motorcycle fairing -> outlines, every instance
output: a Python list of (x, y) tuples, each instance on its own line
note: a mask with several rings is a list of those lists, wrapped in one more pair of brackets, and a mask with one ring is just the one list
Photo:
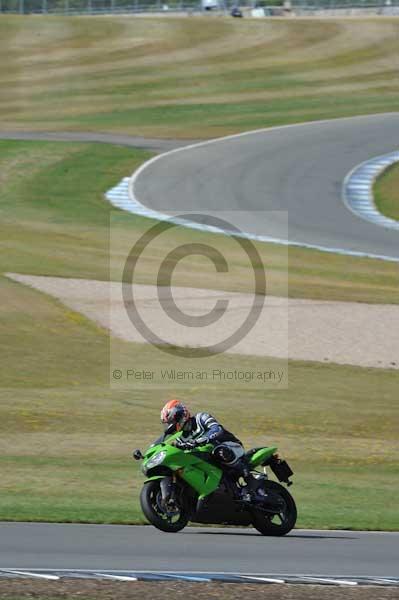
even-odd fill
[(255, 452), (249, 457), (249, 463), (251, 467), (255, 467), (261, 465), (271, 458), (272, 455), (276, 453), (278, 447), (265, 447), (259, 449)]

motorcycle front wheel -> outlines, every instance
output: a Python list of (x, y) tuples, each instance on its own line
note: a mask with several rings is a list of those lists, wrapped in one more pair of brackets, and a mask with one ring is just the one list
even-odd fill
[(160, 484), (160, 480), (154, 480), (145, 483), (140, 494), (140, 501), (142, 510), (145, 516), (151, 524), (161, 531), (175, 533), (183, 529), (187, 524), (189, 520), (188, 512), (182, 504), (177, 500), (174, 507), (167, 507), (163, 505)]
[(268, 481), (265, 487), (265, 492), (270, 495), (281, 504), (281, 509), (274, 514), (269, 514), (261, 510), (254, 510), (253, 525), (262, 535), (269, 536), (282, 536), (287, 534), (295, 525), (297, 517), (297, 511), (294, 499), (288, 491), (281, 485), (276, 482)]

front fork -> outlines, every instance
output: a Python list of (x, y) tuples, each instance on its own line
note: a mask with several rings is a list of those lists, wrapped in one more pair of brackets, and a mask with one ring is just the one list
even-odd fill
[(176, 495), (177, 489), (176, 480), (176, 476), (173, 474), (172, 476), (164, 477), (160, 482), (160, 488), (161, 492), (162, 502), (164, 506), (169, 507), (175, 506), (176, 502)]

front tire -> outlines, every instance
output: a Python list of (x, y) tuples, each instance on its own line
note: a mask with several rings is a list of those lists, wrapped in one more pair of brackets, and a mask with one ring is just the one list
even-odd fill
[(160, 486), (160, 480), (154, 480), (145, 483), (140, 494), (140, 501), (142, 510), (148, 521), (158, 529), (165, 532), (175, 533), (183, 529), (187, 524), (189, 520), (189, 514), (182, 502), (176, 503), (176, 509), (171, 511), (162, 506), (162, 496)]
[(288, 491), (281, 485), (272, 481), (267, 481), (265, 488), (266, 493), (270, 492), (274, 496), (278, 496), (281, 501), (282, 506), (282, 510), (274, 515), (268, 514), (260, 510), (254, 510), (253, 525), (262, 535), (269, 536), (282, 536), (287, 534), (295, 525), (297, 518), (297, 511), (294, 499)]

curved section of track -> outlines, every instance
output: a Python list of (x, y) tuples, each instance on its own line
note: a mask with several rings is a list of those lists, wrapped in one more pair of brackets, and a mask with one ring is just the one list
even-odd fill
[(349, 118), (279, 127), (222, 138), (171, 151), (151, 160), (134, 175), (133, 194), (139, 202), (154, 211), (244, 211), (248, 214), (243, 229), (251, 235), (279, 239), (286, 239), (286, 222), (280, 211), (288, 213), (288, 240), (293, 243), (330, 250), (399, 260), (399, 237), (397, 232), (379, 227), (353, 214), (342, 201), (341, 192), (345, 176), (355, 166), (374, 156), (397, 150), (399, 143), (399, 113), (393, 113)]
[[(153, 212), (220, 211), (241, 210), (249, 215), (242, 228), (253, 237), (286, 240), (286, 218), (279, 219), (278, 210), (288, 213), (288, 241), (299, 245), (350, 254), (371, 256), (399, 261), (399, 239), (397, 231), (384, 229), (353, 214), (342, 202), (342, 183), (351, 169), (377, 155), (397, 151), (399, 144), (399, 113), (389, 113), (292, 125), (261, 130), (193, 144), (188, 141), (145, 139), (126, 135), (83, 133), (0, 132), (0, 138), (25, 140), (30, 139), (44, 140), (93, 141), (146, 148), (164, 153), (141, 168), (134, 178), (134, 194), (139, 202)], [(129, 203), (127, 193), (123, 201)], [(258, 211), (264, 212), (262, 220)]]
[(250, 529), (187, 528), (178, 534), (165, 534), (151, 527), (133, 526), (0, 523), (0, 567), (20, 570), (39, 569), (72, 569), (148, 571), (223, 572), (235, 573), (307, 575), (346, 577), (397, 577), (397, 549), (399, 541), (399, 533), (383, 533), (340, 531), (317, 531), (295, 530), (284, 538), (267, 538)]

